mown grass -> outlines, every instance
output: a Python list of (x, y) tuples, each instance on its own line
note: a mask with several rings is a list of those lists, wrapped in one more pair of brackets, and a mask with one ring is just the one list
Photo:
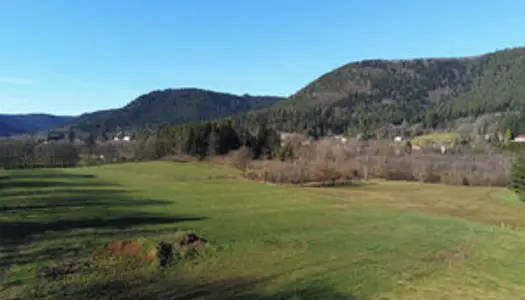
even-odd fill
[(441, 133), (432, 133), (416, 137), (411, 141), (413, 145), (418, 145), (416, 146), (424, 147), (432, 144), (441, 145), (449, 147), (453, 147), (457, 144), (461, 137), (456, 133), (439, 132)]
[[(521, 299), (525, 293), (525, 260), (524, 207), (505, 190), (496, 188), (455, 187), (398, 182), (372, 182), (337, 188), (299, 188), (268, 185), (237, 178), (235, 170), (206, 164), (156, 162), (61, 170), (13, 171), (0, 173), (0, 244), (1, 248), (0, 299), (349, 299)], [(162, 270), (141, 260), (109, 259), (96, 261), (95, 266), (57, 280), (42, 279), (36, 275), (42, 267), (58, 263), (65, 259), (82, 260), (92, 257), (93, 250), (113, 240), (132, 239), (151, 247), (161, 240), (170, 240), (181, 231), (193, 231), (210, 240), (211, 244), (198, 258), (186, 260)]]

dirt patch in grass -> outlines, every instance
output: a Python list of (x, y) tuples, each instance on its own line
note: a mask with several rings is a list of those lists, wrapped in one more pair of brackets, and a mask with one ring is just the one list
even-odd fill
[(142, 248), (142, 244), (139, 243), (135, 241), (123, 240), (121, 241), (114, 241), (108, 244), (106, 247), (108, 254), (116, 256), (126, 255), (139, 256), (141, 253)]
[[(196, 255), (199, 251), (205, 247), (208, 242), (206, 239), (197, 236), (196, 234), (191, 233), (186, 235), (185, 235), (179, 240), (174, 242), (166, 241), (161, 241), (158, 245), (155, 251), (160, 267), (164, 267), (168, 266), (171, 262)], [(153, 255), (153, 251), (149, 255)]]
[(157, 254), (157, 249), (151, 249), (146, 253), (145, 260), (149, 262), (154, 262), (156, 260), (158, 253)]
[(126, 259), (129, 263), (133, 262), (151, 262), (155, 260), (151, 258), (152, 254), (149, 253), (143, 244), (137, 241), (131, 240), (115, 240), (105, 245), (95, 249), (92, 255), (93, 259), (97, 260), (102, 259), (102, 260), (109, 259)]
[(135, 262), (158, 263), (160, 267), (166, 267), (171, 263), (184, 258), (194, 256), (205, 247), (208, 242), (207, 240), (191, 233), (176, 237), (171, 240), (168, 238), (159, 242), (155, 248), (148, 248), (146, 244), (131, 240), (116, 240), (96, 249), (93, 253), (93, 258), (100, 258), (104, 259), (109, 258), (122, 258), (129, 259), (128, 263)]
[(192, 233), (185, 236), (178, 242), (179, 246), (184, 247), (189, 249), (193, 249), (198, 250), (203, 248), (208, 242), (206, 239), (199, 237), (195, 234)]

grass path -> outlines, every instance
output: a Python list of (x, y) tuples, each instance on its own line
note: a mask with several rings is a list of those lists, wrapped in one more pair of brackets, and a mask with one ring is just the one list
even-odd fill
[[(358, 186), (334, 188), (297, 188), (268, 185), (237, 179), (234, 170), (218, 166), (156, 162), (61, 170), (16, 171), (0, 173), (0, 245), (1, 249), (0, 298), (97, 299), (524, 299), (525, 243), (525, 208), (505, 190), (492, 188), (472, 188), (397, 182), (373, 182)], [(120, 261), (107, 261), (97, 270), (88, 270), (54, 282), (34, 276), (40, 268), (68, 257), (78, 258), (89, 257), (95, 247), (117, 239), (137, 239), (151, 244), (174, 235), (178, 230), (191, 230), (209, 239), (214, 246), (197, 259), (185, 261), (161, 272), (153, 266), (135, 265)], [(517, 228), (501, 228), (501, 223)]]

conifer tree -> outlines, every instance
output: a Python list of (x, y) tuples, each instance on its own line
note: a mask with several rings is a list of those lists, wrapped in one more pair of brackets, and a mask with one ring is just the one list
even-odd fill
[(514, 191), (523, 202), (525, 199), (525, 156), (519, 156), (515, 161), (511, 169), (510, 174), (510, 189)]

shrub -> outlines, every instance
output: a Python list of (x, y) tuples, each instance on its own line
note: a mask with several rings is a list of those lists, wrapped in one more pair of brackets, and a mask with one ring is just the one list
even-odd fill
[(75, 167), (78, 163), (80, 159), (78, 149), (72, 145), (66, 144), (39, 144), (31, 140), (26, 142), (10, 141), (0, 143), (0, 167), (7, 169), (15, 169), (51, 167)]
[(279, 161), (281, 160), (251, 161), (250, 165), (259, 176), (267, 181), (278, 183), (305, 184), (333, 184), (342, 181), (346, 182), (361, 178), (365, 179), (380, 178), (392, 180), (418, 181), (432, 183), (439, 183), (455, 185), (490, 186), (507, 186), (509, 182), (511, 160), (509, 155), (505, 152), (488, 149), (482, 153), (472, 153), (469, 148), (465, 148), (460, 151), (452, 151), (445, 155), (439, 152), (426, 152), (414, 151), (410, 152), (396, 151), (386, 143), (371, 141), (355, 143), (351, 142), (343, 146), (331, 143), (327, 139), (312, 144), (294, 149), (296, 156), (293, 160)]
[(248, 167), (252, 159), (253, 155), (250, 149), (246, 147), (241, 147), (240, 149), (236, 150), (230, 152), (230, 158), (231, 156), (230, 164), (235, 168), (240, 170), (244, 173)]
[(511, 169), (510, 180), (511, 180), (510, 184), (510, 188), (519, 196), (520, 200), (525, 200), (525, 156), (520, 156), (522, 157), (517, 158), (514, 163)]

